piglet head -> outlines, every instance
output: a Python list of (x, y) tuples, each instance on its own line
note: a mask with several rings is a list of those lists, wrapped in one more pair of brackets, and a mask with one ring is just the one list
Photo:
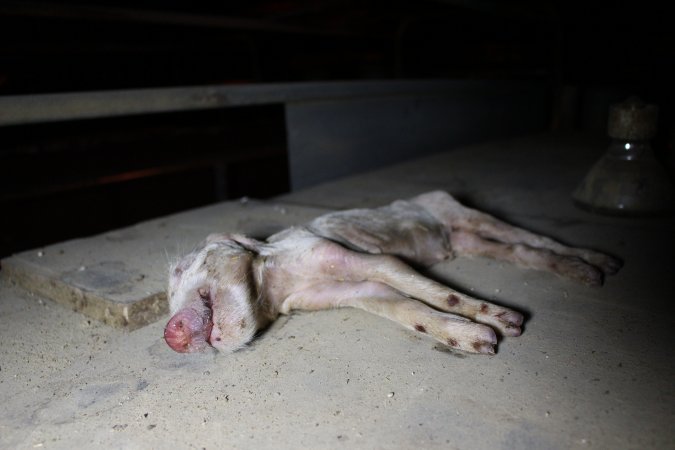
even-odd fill
[(165, 341), (174, 350), (182, 353), (203, 351), (211, 347), (224, 352), (231, 352), (243, 346), (252, 339), (258, 327), (258, 308), (254, 276), (252, 272), (256, 246), (263, 243), (237, 235), (220, 235), (210, 235), (206, 241), (194, 251), (180, 259), (170, 270), (168, 294), (170, 309), (172, 316), (164, 330)]

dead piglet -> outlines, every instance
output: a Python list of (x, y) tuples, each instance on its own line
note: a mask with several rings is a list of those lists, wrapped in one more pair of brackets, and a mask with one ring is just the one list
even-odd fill
[(460, 350), (491, 354), (498, 339), (494, 330), (505, 336), (519, 336), (524, 317), (516, 311), (462, 294), (421, 275), (402, 260), (426, 267), (456, 254), (486, 256), (506, 260), (527, 267), (548, 271), (589, 284), (600, 284), (603, 276), (616, 272), (621, 265), (618, 260), (594, 251), (567, 247), (553, 240), (506, 224), (486, 214), (464, 207), (447, 193), (436, 191), (376, 209), (361, 209), (338, 212), (319, 217), (305, 226), (287, 229), (262, 242), (239, 235), (211, 235), (202, 246), (179, 261), (170, 274), (169, 298), (172, 317), (165, 330), (166, 341), (174, 350), (182, 352), (200, 351), (210, 345), (221, 351), (232, 351), (248, 343), (256, 331), (277, 317), (296, 309), (315, 310), (347, 306), (359, 308), (392, 320)]
[(519, 313), (492, 304), (489, 312), (479, 306), (485, 304), (420, 275), (398, 258), (387, 254), (374, 255), (357, 252), (310, 232), (306, 227), (290, 229), (272, 237), (265, 243), (234, 235), (212, 236), (201, 249), (189, 255), (189, 264), (182, 261), (176, 267), (187, 266), (185, 270), (173, 272), (170, 278), (169, 294), (172, 316), (165, 330), (165, 340), (175, 350), (181, 352), (203, 351), (207, 344), (221, 351), (232, 351), (248, 343), (256, 331), (281, 314), (286, 314), (295, 309), (314, 310), (341, 307), (357, 307), (398, 322), (410, 329), (422, 332), (452, 347), (473, 353), (493, 353), (497, 338), (491, 327), (448, 312), (456, 311), (493, 326), (506, 335), (519, 335), (522, 317)]

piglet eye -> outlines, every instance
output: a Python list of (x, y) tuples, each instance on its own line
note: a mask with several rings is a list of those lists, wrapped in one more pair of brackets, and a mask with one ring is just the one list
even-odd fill
[(208, 299), (209, 295), (209, 292), (207, 288), (202, 287), (198, 289), (198, 292), (201, 298), (205, 300)]

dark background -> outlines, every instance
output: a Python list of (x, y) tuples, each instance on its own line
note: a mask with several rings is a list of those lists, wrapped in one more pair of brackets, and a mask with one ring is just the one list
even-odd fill
[[(550, 86), (550, 122), (552, 131), (577, 130), (603, 135), (604, 103), (634, 93), (661, 106), (660, 132), (655, 144), (662, 160), (673, 154), (674, 129), (672, 85), (675, 73), (675, 42), (671, 17), (659, 3), (625, 2), (607, 6), (578, 1), (408, 1), (304, 0), (211, 2), (98, 0), (88, 2), (0, 1), (0, 96), (11, 95), (171, 86), (336, 80), (443, 78), (543, 80)], [(54, 241), (98, 232), (187, 208), (244, 195), (264, 198), (289, 190), (282, 106), (258, 106), (245, 108), (0, 127), (0, 256)]]

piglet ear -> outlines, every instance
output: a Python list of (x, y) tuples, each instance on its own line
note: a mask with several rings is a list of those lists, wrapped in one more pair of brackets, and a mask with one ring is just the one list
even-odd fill
[(234, 242), (245, 249), (249, 251), (257, 254), (260, 252), (260, 248), (264, 243), (255, 239), (240, 234), (222, 233), (214, 233), (207, 236), (206, 240), (206, 244), (210, 244), (210, 243), (227, 241)]
[(264, 243), (255, 239), (243, 235), (237, 234), (233, 234), (229, 237), (247, 250), (257, 254), (260, 253), (261, 247)]
[(210, 244), (210, 243), (223, 241), (232, 240), (232, 235), (228, 233), (212, 233), (207, 236), (205, 240), (205, 244)]

